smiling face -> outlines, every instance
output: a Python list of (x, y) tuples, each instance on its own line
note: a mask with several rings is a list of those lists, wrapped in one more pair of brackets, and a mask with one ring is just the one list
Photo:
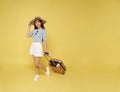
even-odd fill
[(43, 21), (39, 19), (36, 19), (34, 22), (34, 29), (38, 29), (41, 28), (45, 29)]
[(35, 26), (38, 28), (42, 27), (41, 26), (41, 24), (40, 20), (36, 20), (35, 22)]

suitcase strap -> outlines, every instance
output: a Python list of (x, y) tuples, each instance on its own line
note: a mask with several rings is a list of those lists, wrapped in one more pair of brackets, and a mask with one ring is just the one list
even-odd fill
[(45, 55), (46, 59), (49, 61), (53, 58), (49, 55)]

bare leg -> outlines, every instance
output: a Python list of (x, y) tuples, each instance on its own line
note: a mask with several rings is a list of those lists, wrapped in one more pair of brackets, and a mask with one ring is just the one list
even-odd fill
[(40, 63), (40, 57), (34, 57), (34, 62), (36, 70), (36, 74), (39, 74), (39, 70), (40, 68), (46, 72), (46, 68)]
[(35, 59), (35, 57), (32, 58), (34, 58), (35, 70), (37, 75), (39, 75), (39, 66), (38, 68), (37, 62), (40, 62), (36, 60), (38, 59)]

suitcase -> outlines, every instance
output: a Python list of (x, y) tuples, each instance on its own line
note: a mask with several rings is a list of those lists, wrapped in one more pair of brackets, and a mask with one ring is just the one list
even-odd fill
[(65, 74), (66, 68), (62, 61), (58, 59), (53, 58), (52, 59), (50, 55), (45, 55), (47, 59), (49, 62), (49, 64), (53, 71), (57, 73), (64, 74)]

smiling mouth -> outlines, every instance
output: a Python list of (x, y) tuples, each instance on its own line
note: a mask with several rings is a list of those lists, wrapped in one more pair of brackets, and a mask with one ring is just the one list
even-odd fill
[(38, 29), (40, 26), (41, 25), (37, 25)]

